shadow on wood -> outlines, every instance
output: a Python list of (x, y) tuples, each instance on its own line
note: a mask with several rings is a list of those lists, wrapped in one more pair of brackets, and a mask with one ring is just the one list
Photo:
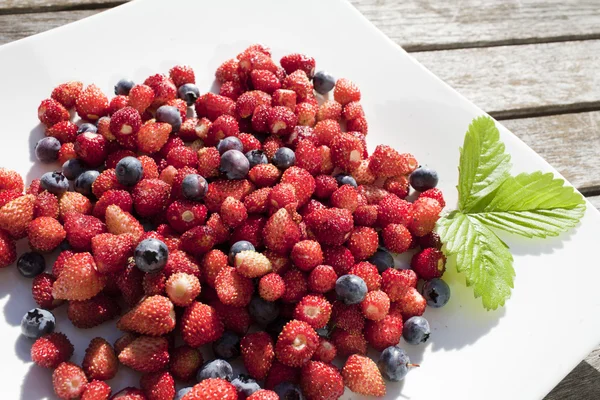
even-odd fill
[(600, 371), (597, 370), (586, 361), (583, 361), (572, 371), (546, 396), (544, 400), (594, 400), (600, 398)]

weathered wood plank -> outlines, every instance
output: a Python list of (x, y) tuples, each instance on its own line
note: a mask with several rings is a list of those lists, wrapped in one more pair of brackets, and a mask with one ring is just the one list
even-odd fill
[(597, 0), (579, 0), (575, 1), (553, 0), (509, 0), (505, 1), (473, 0), (450, 1), (444, 0), (416, 0), (408, 1), (386, 0), (350, 0), (352, 4), (389, 37), (409, 51), (433, 50), (470, 47), (482, 47), (494, 45), (535, 43), (556, 41), (600, 38), (600, 8)]
[(67, 11), (42, 13), (26, 14), (0, 15), (0, 45), (4, 44), (32, 35), (79, 20), (97, 13), (103, 11), (103, 9), (89, 10)]
[(411, 53), (414, 57), (439, 77), (482, 108), (497, 118), (508, 118), (600, 109), (600, 75), (598, 71), (600, 64), (600, 40), (590, 40), (515, 46), (507, 46)]
[[(600, 210), (600, 195), (596, 196), (592, 196), (586, 198), (592, 203), (593, 207), (594, 206)], [(596, 350), (597, 354), (596, 353), (595, 364), (596, 368), (600, 370), (600, 348)]]
[(109, 8), (124, 3), (129, 0), (0, 0), (0, 14), (35, 13), (53, 11)]
[[(594, 400), (600, 398), (600, 346), (591, 353), (552, 390), (545, 398), (545, 400), (567, 400), (571, 399), (584, 400)], [(600, 195), (597, 199), (600, 200)], [(600, 201), (597, 204), (600, 205)]]

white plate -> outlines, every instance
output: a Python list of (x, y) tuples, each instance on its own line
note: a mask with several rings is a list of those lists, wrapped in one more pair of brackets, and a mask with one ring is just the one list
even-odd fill
[[(268, 1), (176, 1), (146, 0), (133, 2), (98, 15), (0, 48), (0, 158), (2, 166), (15, 168), (29, 180), (41, 175), (43, 168), (33, 163), (32, 149), (42, 134), (36, 115), (37, 106), (59, 82), (75, 79), (98, 84), (108, 95), (117, 79), (128, 76), (139, 82), (154, 72), (165, 72), (178, 62), (193, 65), (201, 91), (211, 88), (216, 67), (254, 42), (271, 45), (276, 59), (289, 52), (303, 52), (316, 58), (318, 68), (352, 80), (360, 86), (370, 127), (368, 140), (370, 149), (382, 142), (415, 154), (421, 163), (429, 164), (441, 173), (441, 186), (451, 207), (456, 201), (458, 150), (470, 121), (483, 112), (430, 73), (373, 26), (351, 6), (342, 0)], [(426, 311), (434, 332), (428, 346), (406, 347), (414, 361), (423, 366), (410, 372), (403, 384), (389, 384), (387, 399), (408, 398), (419, 400), (460, 399), (531, 399), (544, 397), (600, 340), (600, 297), (596, 294), (600, 273), (597, 263), (597, 242), (600, 235), (600, 214), (590, 205), (581, 225), (571, 233), (552, 240), (521, 240), (503, 235), (513, 251), (517, 275), (513, 295), (503, 310), (485, 312), (456, 274), (448, 273), (454, 296), (444, 309)], [(30, 344), (18, 335), (21, 316), (35, 305), (30, 294), (30, 281), (19, 276), (14, 267), (0, 271), (0, 303), (5, 317), (0, 321), (0, 386), (5, 398), (37, 399), (52, 395), (50, 372), (31, 365), (29, 354)], [(542, 158), (502, 126), (500, 131), (513, 160), (513, 172), (540, 170), (556, 172)], [(74, 362), (80, 362), (91, 337), (104, 336), (112, 341), (119, 335), (111, 323), (90, 331), (75, 331), (65, 317), (64, 307), (58, 310), (58, 330), (64, 331), (76, 346)], [(138, 385), (137, 376), (122, 367), (118, 379), (110, 383), (116, 391), (128, 384)], [(348, 392), (344, 398), (361, 398)]]

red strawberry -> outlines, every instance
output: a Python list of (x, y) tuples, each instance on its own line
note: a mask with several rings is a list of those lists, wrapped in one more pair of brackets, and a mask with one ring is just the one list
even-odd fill
[(346, 331), (362, 331), (365, 321), (364, 315), (362, 314), (360, 306), (356, 304), (354, 305), (347, 305), (339, 301), (335, 301), (333, 305), (332, 316), (332, 321), (336, 327)]
[(377, 290), (380, 288), (382, 280), (381, 276), (380, 276), (376, 266), (368, 262), (363, 261), (356, 264), (347, 272), (350, 274), (355, 275), (363, 279), (367, 286), (368, 291), (372, 291)]
[(307, 228), (312, 232), (320, 243), (333, 246), (343, 244), (349, 237), (353, 228), (353, 218), (351, 212), (345, 209), (332, 208), (317, 210), (306, 216), (304, 220), (307, 224)]
[(358, 206), (359, 202), (359, 195), (356, 189), (352, 186), (347, 184), (342, 186), (332, 193), (330, 200), (331, 206), (338, 208), (346, 209), (353, 213)]
[(52, 289), (52, 294), (55, 299), (76, 300), (86, 300), (92, 298), (104, 288), (105, 284), (105, 278), (98, 273), (91, 253), (78, 253), (69, 258), (66, 262), (60, 275), (54, 283)]
[(378, 145), (371, 156), (369, 166), (372, 172), (378, 177), (382, 177), (387, 178), (402, 175), (407, 175), (415, 169), (418, 165), (417, 161), (410, 154), (401, 154), (389, 146), (383, 145)]
[(216, 243), (215, 235), (211, 227), (206, 225), (202, 225), (191, 229), (183, 234), (181, 237), (181, 245), (182, 249), (195, 256), (201, 256), (210, 250)]
[(320, 175), (315, 178), (315, 190), (314, 194), (317, 198), (322, 199), (327, 199), (338, 189), (338, 184), (336, 180), (333, 176), (327, 175)]
[(143, 278), (143, 282), (142, 283), (144, 292), (147, 296), (160, 295), (165, 295), (166, 280), (166, 276), (161, 272), (157, 273), (146, 273)]
[(218, 378), (210, 378), (202, 381), (194, 386), (181, 400), (237, 400), (238, 396), (236, 388), (226, 380)]
[(83, 88), (83, 83), (79, 81), (68, 81), (70, 82), (63, 83), (54, 88), (51, 95), (51, 98), (57, 101), (67, 108), (71, 108), (75, 106), (75, 103)]
[[(121, 109), (125, 108), (125, 107), (129, 106), (129, 97), (124, 95), (118, 95), (116, 96), (110, 100), (109, 105), (109, 110), (108, 115), (112, 115)], [(104, 118), (108, 118), (106, 117), (102, 117), (101, 119)]]
[(59, 122), (69, 120), (70, 116), (68, 110), (61, 104), (57, 101), (53, 99), (44, 99), (38, 108), (38, 117), (40, 121), (44, 124), (49, 127)]
[[(295, 113), (296, 108), (296, 104), (297, 96), (295, 92), (291, 90), (285, 89), (276, 89), (272, 94), (272, 106), (281, 106), (286, 107)], [(255, 112), (256, 115), (256, 109)]]
[(351, 131), (359, 132), (366, 135), (368, 132), (368, 125), (367, 120), (363, 117), (358, 117), (358, 118), (347, 121), (346, 125), (348, 130)]
[(166, 297), (158, 295), (148, 297), (127, 313), (117, 322), (117, 328), (126, 331), (131, 331), (145, 335), (158, 336), (164, 335), (171, 331), (175, 328), (175, 315), (173, 303)]
[(196, 349), (186, 345), (182, 345), (173, 349), (170, 354), (170, 359), (169, 370), (173, 377), (184, 382), (188, 382), (195, 379), (197, 372), (204, 362), (202, 354)]
[(81, 329), (85, 329), (95, 327), (116, 317), (120, 314), (120, 306), (113, 298), (101, 293), (88, 300), (78, 301), (69, 301), (68, 305), (67, 314), (69, 319), (74, 326)]
[(221, 205), (220, 212), (221, 218), (224, 224), (230, 228), (234, 228), (240, 225), (246, 220), (248, 216), (247, 211), (245, 207), (241, 201), (230, 196), (225, 199)]
[(204, 205), (189, 201), (175, 201), (169, 205), (166, 214), (169, 225), (175, 229), (178, 232), (182, 233), (194, 227), (205, 223), (207, 214), (207, 209)]
[(310, 127), (315, 126), (316, 120), (316, 116), (318, 109), (317, 105), (309, 102), (299, 102), (295, 108), (295, 112), (297, 116), (298, 121), (298, 125), (304, 126), (308, 126)]
[(354, 101), (346, 104), (343, 108), (343, 118), (347, 120), (352, 120), (360, 117), (364, 117), (364, 111), (360, 103), (356, 101)]
[(333, 361), (337, 354), (337, 350), (334, 344), (329, 340), (319, 336), (319, 345), (316, 350), (311, 360), (317, 361), (321, 361), (325, 363), (329, 363)]
[[(189, 167), (184, 167), (177, 170), (177, 173), (172, 180), (171, 187), (172, 185), (171, 199), (185, 199), (185, 196), (183, 194), (182, 187), (183, 181), (186, 176), (190, 174), (197, 174), (198, 171), (196, 169)], [(210, 190), (210, 184), (209, 187)], [(219, 211), (218, 210), (213, 211)]]
[(356, 260), (363, 260), (368, 258), (376, 252), (379, 244), (379, 238), (377, 233), (373, 228), (367, 227), (356, 227), (350, 235), (347, 245)]
[(149, 400), (171, 400), (174, 398), (176, 391), (174, 378), (169, 372), (163, 371), (158, 371), (160, 372), (149, 373), (142, 376), (140, 380), (140, 385)]
[(142, 125), (142, 121), (139, 111), (132, 107), (126, 107), (117, 111), (111, 116), (110, 123), (110, 132), (114, 137), (118, 143), (127, 149), (133, 150), (137, 150), (137, 136)]
[(185, 65), (177, 65), (169, 70), (169, 74), (171, 79), (177, 87), (184, 85), (182, 84), (190, 83), (195, 84), (195, 75), (193, 70), (191, 66)]
[(229, 115), (234, 116), (235, 110), (235, 102), (229, 98), (211, 93), (206, 93), (197, 100), (195, 104), (195, 109), (198, 117), (205, 117), (212, 121), (213, 121), (222, 115)]
[(262, 389), (255, 392), (246, 399), (249, 400), (279, 400), (279, 396), (275, 392), (268, 390)]
[[(69, 212), (73, 212), (87, 215), (92, 213), (92, 204), (88, 198), (81, 194), (76, 192), (66, 192), (60, 197), (59, 204), (59, 210), (60, 218), (64, 220), (64, 216)], [(41, 194), (37, 196), (39, 200)], [(36, 200), (36, 209), (38, 204)]]
[(413, 286), (404, 291), (398, 300), (391, 304), (389, 315), (401, 315), (404, 321), (411, 317), (423, 315), (426, 307), (426, 301), (422, 295)]
[(132, 256), (135, 244), (131, 234), (126, 234), (116, 235), (109, 233), (97, 235), (91, 239), (92, 252), (98, 271), (103, 274), (118, 272), (122, 270), (127, 264), (127, 259)]
[(152, 88), (144, 84), (142, 85), (138, 84), (133, 87), (130, 91), (128, 96), (129, 98), (129, 105), (137, 110), (140, 114), (144, 112), (153, 102), (155, 97), (154, 92)]
[(402, 253), (406, 251), (410, 248), (413, 238), (409, 231), (405, 226), (398, 224), (389, 224), (384, 228), (382, 232), (382, 236), (383, 242), (386, 248), (391, 251), (397, 253)]
[(274, 73), (267, 70), (253, 70), (250, 74), (252, 85), (254, 89), (263, 91), (270, 94), (271, 94), (282, 86), (278, 79)]
[(275, 353), (279, 361), (288, 366), (299, 367), (303, 366), (312, 356), (318, 346), (319, 341), (318, 336), (312, 327), (304, 321), (293, 320), (285, 325), (278, 338), (275, 348)]
[(409, 288), (416, 288), (417, 282), (417, 274), (412, 270), (407, 269), (405, 270), (397, 270), (393, 268), (389, 268), (381, 274), (382, 280), (382, 289), (388, 296), (392, 302), (398, 301)]
[(378, 368), (374, 361), (370, 358), (359, 355), (351, 355), (347, 360), (342, 370), (342, 375), (346, 386), (355, 393), (360, 394), (381, 397), (385, 395), (386, 391), (385, 384)]
[(265, 246), (271, 250), (280, 254), (286, 254), (290, 252), (295, 244), (300, 240), (300, 231), (296, 223), (292, 220), (291, 216), (287, 210), (282, 208), (272, 215), (266, 223), (263, 231)]
[(4, 205), (0, 210), (0, 228), (8, 232), (13, 237), (17, 239), (25, 237), (28, 225), (33, 219), (35, 199), (35, 196), (27, 194), (13, 200)]
[(245, 250), (235, 255), (234, 264), (238, 273), (248, 278), (258, 278), (272, 271), (271, 263), (269, 259), (262, 254), (251, 250)]
[(244, 365), (250, 376), (256, 379), (264, 379), (269, 371), (273, 360), (275, 356), (273, 344), (271, 338), (267, 332), (257, 332), (245, 335), (240, 342), (241, 352), (243, 359)]
[(60, 364), (69, 360), (73, 354), (74, 348), (70, 341), (63, 333), (57, 332), (52, 332), (54, 333), (47, 334), (37, 339), (33, 344), (31, 348), (31, 358), (34, 363), (42, 367), (55, 369)]
[(409, 192), (409, 181), (406, 176), (400, 175), (402, 176), (397, 176), (386, 179), (384, 185), (384, 189), (402, 199), (406, 198)]
[(106, 210), (109, 205), (116, 205), (124, 211), (127, 212), (131, 212), (133, 204), (133, 201), (130, 194), (124, 190), (106, 190), (102, 195), (96, 203), (93, 210), (93, 215), (97, 218), (104, 220)]
[(172, 165), (179, 169), (185, 167), (190, 167), (192, 168), (198, 166), (198, 160), (197, 151), (189, 147), (183, 146), (172, 148), (168, 153), (166, 159), (168, 165)]
[(378, 210), (376, 205), (359, 205), (356, 209), (353, 215), (354, 219), (356, 225), (363, 226), (373, 226), (376, 224), (378, 216)]
[(293, 53), (285, 56), (281, 58), (280, 63), (283, 68), (287, 74), (291, 74), (297, 70), (303, 70), (310, 79), (314, 75), (315, 65), (315, 59), (302, 54), (297, 53)]
[(105, 233), (107, 228), (105, 224), (98, 219), (92, 216), (75, 213), (67, 213), (64, 217), (64, 228), (66, 232), (66, 238), (73, 248), (79, 251), (86, 251), (91, 250), (91, 239), (98, 234)]
[[(0, 190), (0, 208), (7, 204), (9, 202), (16, 199), (22, 196), (22, 193), (15, 190)], [(47, 193), (54, 197), (56, 208), (50, 211), (51, 215), (47, 215), (56, 218), (58, 217), (58, 202), (55, 196), (46, 191), (41, 193)], [(40, 214), (38, 216), (37, 208), (38, 207), (34, 206), (34, 217), (36, 218), (39, 216), (44, 216), (46, 215), (40, 215), (43, 214), (40, 210)], [(38, 199), (36, 196), (36, 205), (38, 204)], [(46, 199), (41, 199), (44, 200)], [(54, 213), (55, 210), (55, 215)]]
[(275, 106), (270, 109), (267, 116), (267, 125), (269, 132), (275, 135), (284, 136), (290, 134), (297, 123), (297, 118), (293, 111), (286, 107), (280, 106)]
[(133, 237), (135, 244), (139, 240), (144, 233), (144, 229), (137, 219), (127, 212), (123, 211), (118, 205), (109, 205), (106, 210), (105, 214), (106, 224), (109, 232), (113, 234), (118, 235), (126, 233), (130, 233)]
[(274, 185), (277, 181), (281, 175), (279, 169), (272, 164), (258, 164), (250, 169), (248, 175), (248, 179), (253, 183), (259, 187), (265, 187)]
[(280, 383), (285, 382), (289, 382), (297, 385), (300, 381), (300, 369), (292, 367), (283, 364), (276, 359), (275, 359), (267, 377), (264, 385), (266, 389), (272, 389)]
[[(0, 167), (0, 190), (14, 190), (20, 193), (24, 192), (24, 187), (23, 178), (15, 171)], [(35, 180), (31, 182), (33, 187), (36, 181), (39, 186), (39, 180)], [(31, 193), (37, 195), (39, 192), (32, 191)]]
[(440, 278), (445, 271), (446, 258), (440, 250), (433, 248), (427, 248), (422, 251), (414, 255), (411, 262), (411, 267), (419, 277), (425, 280), (429, 280), (435, 278)]
[[(296, 159), (295, 165), (306, 170), (313, 175), (320, 173), (321, 169), (321, 165), (323, 161), (320, 150), (311, 142), (307, 140), (303, 140), (298, 143), (295, 151)], [(334, 190), (338, 187), (336, 182)], [(333, 177), (329, 176), (330, 178), (334, 179)]]
[(259, 248), (263, 246), (263, 232), (266, 221), (264, 217), (253, 215), (248, 218), (245, 223), (236, 228), (232, 233), (229, 239), (230, 245), (238, 241), (243, 240), (249, 241), (255, 248)]
[[(270, 105), (260, 104), (254, 108), (254, 111), (251, 118), (251, 123), (253, 131), (265, 133), (268, 131), (267, 121), (268, 113), (269, 115)], [(274, 95), (277, 95), (278, 90)]]
[(234, 306), (242, 307), (249, 304), (253, 291), (253, 285), (252, 280), (238, 273), (236, 269), (229, 267), (220, 270), (215, 280), (215, 288), (220, 301), (224, 304)]
[(219, 95), (229, 98), (236, 101), (243, 92), (243, 89), (239, 82), (227, 81), (222, 84), (219, 91)]
[(196, 276), (180, 272), (171, 275), (168, 279), (165, 285), (165, 290), (171, 301), (178, 306), (184, 307), (192, 303), (193, 300), (200, 294), (201, 288), (199, 280)]
[(90, 132), (85, 132), (85, 133), (78, 135), (75, 141), (74, 148), (78, 158), (82, 160), (86, 164), (92, 167), (97, 167), (103, 164), (108, 154), (107, 147), (107, 141), (102, 135)]
[(171, 190), (171, 186), (159, 179), (143, 179), (133, 188), (132, 195), (133, 203), (136, 213), (142, 217), (151, 217), (160, 213), (166, 208), (169, 198)]
[(210, 286), (214, 287), (216, 278), (220, 270), (228, 266), (228, 260), (227, 255), (220, 250), (214, 249), (206, 253), (203, 258), (201, 263), (203, 274), (203, 278)]
[(122, 190), (126, 187), (117, 182), (116, 176), (115, 169), (106, 169), (98, 176), (92, 185), (92, 192), (97, 198), (101, 198), (104, 193), (109, 190)]
[(165, 75), (161, 74), (156, 74), (149, 77), (144, 81), (144, 85), (150, 86), (154, 92), (155, 97), (152, 106), (157, 107), (177, 97), (177, 89), (175, 85), (171, 79)]
[(112, 347), (104, 338), (97, 337), (92, 339), (87, 349), (82, 363), (82, 367), (89, 380), (102, 380), (102, 381), (111, 379), (116, 375), (118, 368), (118, 360)]
[(108, 400), (111, 393), (111, 389), (109, 385), (105, 382), (96, 380), (91, 380), (85, 387), (80, 400)]
[(16, 259), (16, 245), (14, 241), (6, 231), (0, 230), (0, 268), (6, 267), (12, 264)]
[(60, 149), (58, 153), (58, 161), (59, 165), (65, 164), (64, 163), (69, 160), (77, 158), (77, 156), (74, 149), (74, 143), (65, 143), (63, 144), (62, 144)]
[(313, 96), (313, 86), (306, 73), (302, 70), (296, 70), (283, 79), (282, 86), (285, 89), (289, 89), (295, 91), (297, 95), (299, 100), (304, 101), (309, 98)]
[(51, 126), (46, 129), (45, 135), (51, 137), (58, 139), (61, 144), (65, 144), (70, 143), (75, 141), (77, 136), (78, 126), (70, 121), (66, 120), (65, 121), (61, 121)]
[(296, 306), (294, 312), (294, 318), (307, 323), (315, 329), (323, 328), (328, 323), (331, 316), (332, 306), (323, 296), (315, 295), (308, 295), (303, 297), (301, 301)]
[(442, 246), (441, 240), (438, 234), (434, 232), (432, 232), (424, 236), (416, 238), (419, 245), (422, 249), (429, 248), (431, 247), (436, 249), (441, 250)]
[(367, 351), (367, 342), (361, 331), (348, 331), (340, 329), (335, 329), (331, 336), (332, 341), (336, 347), (338, 355), (345, 356), (356, 354), (366, 355)]
[(167, 278), (173, 274), (181, 272), (200, 277), (200, 270), (198, 265), (193, 257), (183, 251), (178, 250), (169, 253), (166, 266), (162, 271)]
[(344, 78), (339, 78), (336, 82), (334, 89), (334, 99), (343, 105), (347, 104), (354, 101), (360, 101), (361, 97), (360, 91), (356, 85), (348, 79)]
[(111, 397), (110, 400), (147, 400), (147, 399), (143, 392), (137, 388), (131, 387), (126, 387)]
[(186, 308), (181, 319), (181, 331), (184, 342), (191, 347), (198, 347), (216, 340), (222, 335), (224, 328), (214, 308), (205, 304), (198, 302), (194, 302)]
[(378, 321), (367, 321), (364, 331), (365, 338), (372, 347), (378, 351), (382, 351), (386, 348), (398, 344), (402, 335), (403, 323), (401, 317), (396, 315), (388, 315)]
[(141, 163), (143, 168), (143, 175), (144, 179), (155, 179), (159, 178), (158, 166), (154, 160), (148, 156), (139, 156), (138, 159)]
[(76, 103), (76, 110), (79, 116), (83, 119), (91, 121), (94, 121), (107, 114), (109, 105), (107, 98), (98, 87), (92, 84), (86, 87), (77, 98)]
[(219, 212), (222, 202), (229, 196), (230, 196), (237, 200), (243, 201), (244, 197), (253, 190), (253, 185), (247, 180), (218, 180), (211, 182), (208, 186), (208, 191), (204, 199), (205, 204), (210, 212)]
[(419, 197), (413, 204), (413, 218), (408, 227), (415, 236), (420, 237), (432, 232), (438, 219), (439, 219), (442, 208), (436, 199), (428, 197)]
[(222, 115), (217, 118), (214, 121), (210, 126), (206, 135), (204, 139), (205, 144), (209, 146), (213, 146), (217, 145), (219, 141), (226, 137), (233, 136), (237, 136), (240, 131), (240, 128), (237, 121), (234, 116), (228, 115)]
[(337, 121), (330, 119), (320, 121), (315, 125), (314, 130), (316, 135), (318, 139), (319, 144), (324, 145), (330, 146), (335, 138), (342, 134), (340, 125)]
[(320, 244), (313, 240), (304, 240), (295, 244), (290, 255), (292, 261), (297, 268), (304, 271), (310, 271), (318, 265), (322, 264), (324, 260), (322, 250)]
[(273, 161), (272, 160), (275, 154), (278, 149), (284, 146), (283, 140), (280, 137), (273, 135), (269, 136), (263, 143), (263, 151), (267, 157), (269, 161)]
[(379, 290), (368, 292), (368, 293), (360, 304), (363, 315), (368, 319), (374, 321), (379, 321), (383, 319), (388, 314), (390, 306), (390, 300), (386, 293)]
[(216, 80), (220, 83), (223, 83), (227, 81), (239, 81), (238, 70), (238, 61), (234, 59), (230, 59), (222, 63), (217, 69), (215, 73)]
[(275, 301), (282, 297), (285, 291), (285, 285), (284, 281), (281, 276), (275, 273), (269, 273), (261, 278), (258, 285), (258, 291), (261, 298), (268, 301)]
[(333, 289), (335, 285), (337, 279), (337, 275), (333, 267), (326, 265), (319, 265), (310, 272), (308, 279), (308, 287), (312, 292), (321, 293), (325, 293)]
[(414, 208), (412, 204), (395, 196), (397, 195), (390, 194), (381, 199), (378, 204), (378, 223), (380, 226), (385, 228), (389, 224), (401, 224), (407, 227), (413, 218)]
[(171, 125), (163, 122), (146, 122), (140, 129), (137, 135), (137, 147), (139, 151), (150, 153), (156, 153), (165, 145), (171, 132)]
[(159, 371), (167, 366), (169, 362), (168, 341), (165, 337), (158, 337), (140, 336), (124, 347), (122, 351), (118, 354), (118, 358), (121, 363), (139, 372), (146, 373)]
[(350, 251), (346, 247), (342, 246), (333, 246), (324, 248), (324, 264), (332, 266), (337, 274), (340, 276), (348, 273), (348, 272), (355, 263), (354, 257)]
[(132, 342), (138, 337), (138, 335), (131, 333), (125, 333), (124, 335), (115, 340), (114, 345), (115, 354), (118, 356), (123, 349)]
[(332, 160), (335, 166), (345, 171), (350, 171), (356, 169), (363, 159), (364, 148), (362, 143), (359, 139), (348, 133), (343, 133), (336, 136), (331, 142), (331, 152)]
[(201, 176), (206, 177), (216, 177), (219, 175), (220, 157), (219, 153), (217, 149), (213, 147), (209, 147), (207, 148), (203, 148), (198, 151), (198, 172)]
[[(241, 94), (237, 99), (235, 103), (235, 112), (237, 117), (241, 119), (249, 119), (255, 113), (259, 106), (264, 106), (269, 107), (272, 103), (272, 98), (269, 94), (259, 90), (252, 90)], [(258, 125), (262, 125), (262, 116), (259, 116), (256, 122)], [(264, 107), (260, 110), (264, 112)], [(260, 126), (260, 128), (265, 128), (267, 127)]]
[(210, 302), (210, 306), (214, 308), (218, 317), (223, 324), (225, 330), (230, 330), (242, 336), (247, 332), (252, 322), (250, 315), (248, 312), (246, 307), (237, 307), (225, 305), (218, 300), (214, 300)]
[(80, 397), (84, 390), (88, 382), (84, 372), (81, 368), (74, 364), (69, 362), (63, 362), (55, 369), (52, 375), (52, 379), (54, 391), (59, 398), (64, 399), (75, 399)]
[(244, 204), (249, 214), (256, 213), (258, 214), (266, 212), (268, 207), (268, 201), (272, 188), (268, 187), (264, 187), (266, 188), (261, 188), (254, 191), (244, 198)]
[(294, 166), (292, 166), (284, 172), (281, 178), (281, 183), (290, 184), (295, 188), (296, 197), (300, 205), (306, 204), (314, 192), (316, 184), (314, 179), (309, 172), (301, 168)]
[[(62, 304), (64, 300), (55, 299), (52, 294), (52, 287), (56, 279), (51, 275), (51, 274), (43, 273), (33, 278), (32, 289), (32, 295), (35, 302), (42, 308), (49, 310), (53, 309)], [(16, 253), (15, 256), (16, 259)]]
[(301, 377), (301, 386), (303, 393), (307, 399), (336, 400), (342, 396), (344, 392), (344, 381), (341, 374), (335, 366), (317, 361), (310, 361), (302, 368)]

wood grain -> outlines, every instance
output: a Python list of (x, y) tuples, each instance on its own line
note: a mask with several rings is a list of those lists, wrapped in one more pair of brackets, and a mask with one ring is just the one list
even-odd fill
[(545, 400), (597, 400), (600, 396), (600, 346), (591, 353), (556, 386), (545, 398)]
[(533, 43), (600, 38), (600, 7), (597, 0), (511, 0), (501, 1), (479, 0), (415, 0), (409, 1), (387, 0), (350, 0), (352, 4), (389, 37), (409, 51), (432, 50)]
[(600, 75), (598, 71), (600, 64), (600, 40), (577, 41), (516, 46), (507, 46), (411, 53), (414, 57), (439, 77), (493, 116), (502, 119), (528, 116), (600, 109)]
[(0, 14), (36, 13), (52, 11), (71, 10), (81, 10), (107, 8), (113, 7), (124, 3), (128, 0), (0, 0)]
[[(595, 196), (587, 197), (587, 199), (591, 202), (593, 206), (600, 210), (600, 194), (599, 196)], [(599, 358), (595, 359), (595, 365), (600, 371), (600, 349), (599, 352), (597, 355), (597, 356)]]

